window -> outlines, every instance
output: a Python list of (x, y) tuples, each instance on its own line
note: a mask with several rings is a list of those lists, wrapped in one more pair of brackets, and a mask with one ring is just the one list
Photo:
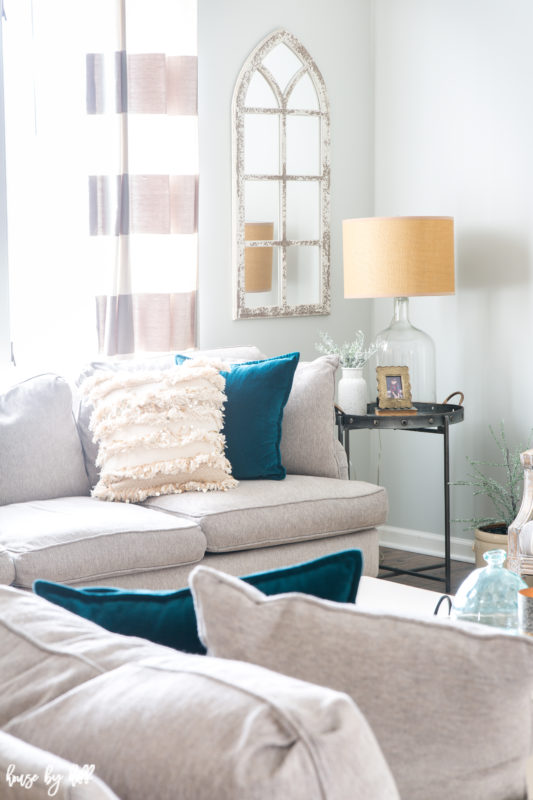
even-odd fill
[[(124, 348), (106, 349), (108, 354), (180, 348), (193, 344), (197, 262), (196, 201), (198, 168), (196, 98), (196, 0), (151, 0), (149, 6), (138, 0), (50, 0), (10, 0), (4, 25), (4, 68), (11, 335), (18, 364), (52, 368), (77, 365), (97, 354), (99, 333), (101, 352), (112, 311), (127, 304), (135, 331)], [(167, 339), (159, 334), (163, 318), (167, 329), (176, 328)], [(187, 314), (182, 314), (178, 302), (187, 294)], [(186, 333), (177, 330), (183, 322)]]

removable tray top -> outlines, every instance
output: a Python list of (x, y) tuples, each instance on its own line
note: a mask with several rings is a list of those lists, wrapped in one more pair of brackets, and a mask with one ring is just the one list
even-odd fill
[(460, 405), (446, 404), (413, 402), (413, 406), (417, 409), (416, 415), (411, 412), (402, 415), (400, 409), (394, 410), (394, 414), (388, 414), (383, 410), (376, 414), (377, 403), (368, 403), (366, 415), (357, 415), (345, 414), (337, 409), (337, 422), (341, 427), (353, 429), (384, 428), (405, 428), (414, 429), (443, 428), (446, 419), (450, 425), (464, 420), (464, 407)]

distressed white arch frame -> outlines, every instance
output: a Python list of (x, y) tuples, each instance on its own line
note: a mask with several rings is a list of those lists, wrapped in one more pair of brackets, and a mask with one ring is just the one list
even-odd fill
[[(252, 52), (246, 60), (239, 74), (234, 91), (232, 107), (233, 165), (233, 203), (234, 319), (257, 317), (301, 316), (330, 313), (330, 230), (329, 226), (330, 162), (330, 126), (329, 105), (325, 84), (321, 74), (309, 54), (296, 37), (281, 28), (266, 37)], [(279, 151), (280, 155), (279, 174), (245, 174), (244, 129), (246, 113), (274, 115), (279, 116)], [(245, 180), (277, 181), (280, 188), (279, 239), (245, 242)], [(281, 254), (278, 285), (278, 301), (276, 305), (252, 307), (246, 305), (244, 265), (245, 247), (264, 246), (279, 246)], [(320, 168), (317, 175), (286, 174), (286, 129), (287, 115), (293, 115), (318, 117), (320, 121)], [(318, 183), (320, 201), (319, 238), (315, 240), (288, 240), (286, 234), (286, 211), (287, 183), (289, 181), (313, 181)], [(317, 303), (294, 305), (287, 304), (287, 247), (314, 246), (318, 248), (320, 263), (319, 298)], [(302, 64), (283, 92), (274, 77), (263, 63), (266, 56), (281, 43), (285, 44)], [(266, 80), (278, 103), (278, 108), (247, 107), (245, 102), (250, 82), (257, 71)], [(309, 76), (317, 94), (318, 109), (290, 109), (288, 105), (292, 91), (305, 74)]]

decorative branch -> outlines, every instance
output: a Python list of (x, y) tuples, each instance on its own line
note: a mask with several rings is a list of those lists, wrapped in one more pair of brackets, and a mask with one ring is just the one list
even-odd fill
[(320, 330), (319, 334), (319, 342), (314, 346), (319, 353), (338, 355), (340, 359), (341, 366), (349, 368), (362, 368), (377, 351), (377, 345), (373, 342), (365, 349), (365, 334), (360, 329), (356, 333), (356, 339), (352, 342), (345, 342), (340, 346), (335, 343), (329, 334)]

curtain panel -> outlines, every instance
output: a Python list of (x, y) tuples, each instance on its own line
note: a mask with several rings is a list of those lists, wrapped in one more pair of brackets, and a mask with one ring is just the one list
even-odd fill
[(194, 346), (197, 282), (197, 215), (198, 193), (197, 80), (196, 0), (151, 0), (150, 4), (135, 0), (96, 0), (86, 61), (86, 106), (88, 123), (90, 260), (97, 282), (96, 310), (99, 351), (107, 355), (128, 354), (138, 351), (168, 351)]

